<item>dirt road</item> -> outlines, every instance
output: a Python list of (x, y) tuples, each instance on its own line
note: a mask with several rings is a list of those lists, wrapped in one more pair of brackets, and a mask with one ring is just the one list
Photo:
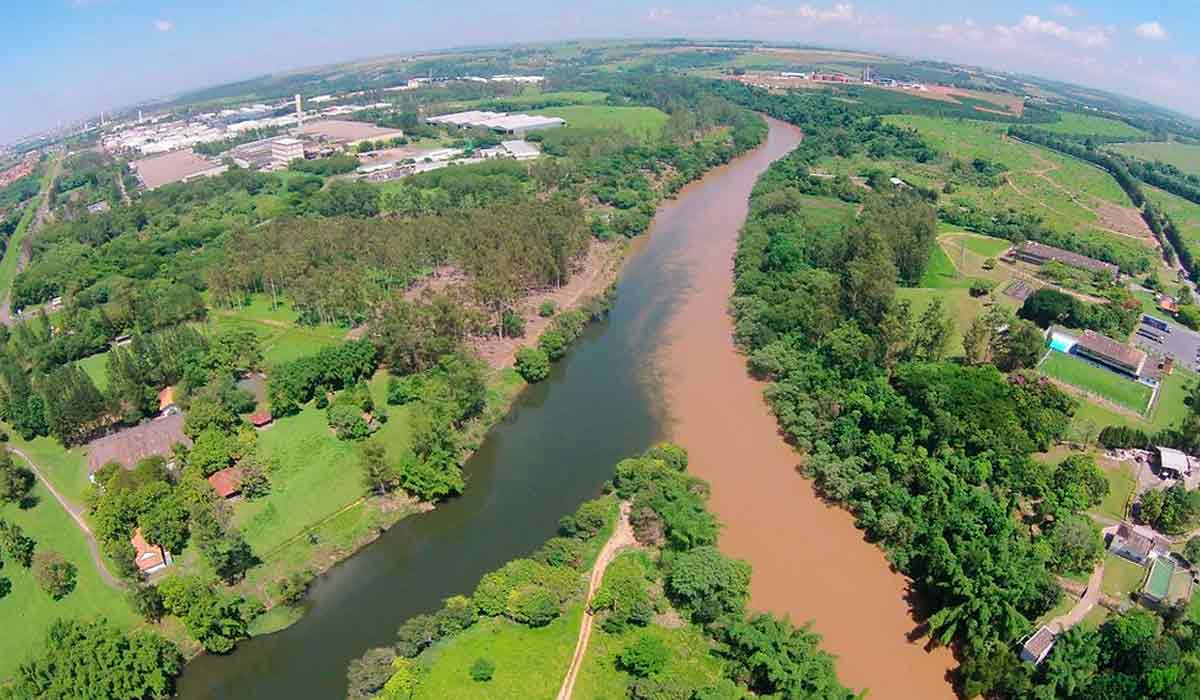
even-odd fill
[(124, 588), (123, 584), (109, 572), (102, 557), (98, 543), (93, 533), (83, 517), (83, 509), (70, 503), (53, 485), (46, 477), (34, 461), (22, 450), (9, 446), (8, 450), (26, 462), (28, 466), (80, 528), (86, 540), (95, 566), (104, 582), (111, 587), (119, 590)]
[(570, 665), (556, 700), (570, 700), (579, 670), (586, 655), (594, 618), (588, 607), (602, 583), (605, 570), (618, 552), (636, 543), (629, 517), (632, 504), (628, 502), (622, 502), (620, 506), (620, 514), (615, 530), (600, 552), (592, 569), (583, 616), (576, 646)]

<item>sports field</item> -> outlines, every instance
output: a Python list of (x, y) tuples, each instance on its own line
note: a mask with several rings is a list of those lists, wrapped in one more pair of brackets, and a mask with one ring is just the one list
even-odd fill
[(633, 135), (648, 139), (658, 137), (669, 116), (654, 107), (618, 107), (602, 105), (574, 105), (570, 106), (546, 108), (532, 111), (531, 114), (560, 117), (566, 120), (569, 126), (584, 128), (616, 128)]
[(1097, 116), (1068, 112), (1063, 112), (1061, 121), (1038, 126), (1043, 129), (1055, 133), (1081, 135), (1092, 135), (1110, 137), (1121, 137), (1134, 138), (1144, 136), (1145, 132), (1121, 121)]
[(1174, 142), (1143, 142), (1114, 144), (1110, 149), (1149, 161), (1160, 161), (1174, 166), (1187, 173), (1200, 175), (1200, 145), (1186, 144)]
[(1141, 414), (1145, 412), (1152, 393), (1150, 387), (1089, 363), (1076, 357), (1059, 352), (1052, 351), (1039, 366), (1042, 373)]

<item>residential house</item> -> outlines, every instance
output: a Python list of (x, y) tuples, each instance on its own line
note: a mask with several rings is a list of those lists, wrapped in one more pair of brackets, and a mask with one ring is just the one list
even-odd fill
[(216, 472), (208, 477), (208, 481), (218, 496), (223, 499), (228, 499), (240, 494), (243, 480), (243, 473), (241, 469), (237, 467), (229, 467)]
[(141, 528), (136, 528), (130, 541), (135, 551), (135, 564), (140, 572), (146, 575), (151, 575), (167, 568), (172, 563), (171, 554), (159, 545), (148, 543), (143, 536)]
[(1170, 550), (1170, 543), (1164, 538), (1152, 531), (1140, 530), (1126, 523), (1120, 523), (1109, 544), (1109, 551), (1137, 564), (1145, 566), (1151, 561), (1156, 558), (1169, 555)]
[(1037, 665), (1042, 662), (1052, 649), (1056, 640), (1055, 635), (1048, 626), (1043, 625), (1025, 641), (1020, 650), (1020, 658), (1024, 661)]

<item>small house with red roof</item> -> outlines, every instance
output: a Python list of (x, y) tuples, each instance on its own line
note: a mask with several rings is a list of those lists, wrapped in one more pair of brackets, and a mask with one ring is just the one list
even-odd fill
[(136, 528), (131, 539), (135, 554), (135, 564), (140, 572), (146, 575), (154, 574), (167, 568), (172, 562), (170, 555), (164, 548), (158, 545), (148, 543), (143, 536), (141, 528)]
[(273, 421), (273, 417), (269, 411), (259, 411), (252, 414), (249, 418), (250, 423), (256, 428), (261, 429), (269, 426)]
[(208, 477), (208, 481), (220, 498), (227, 499), (234, 497), (240, 493), (243, 479), (243, 473), (241, 469), (237, 467), (229, 467), (216, 472)]

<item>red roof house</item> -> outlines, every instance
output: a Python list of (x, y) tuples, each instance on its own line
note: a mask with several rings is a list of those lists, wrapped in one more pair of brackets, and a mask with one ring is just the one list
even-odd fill
[(249, 418), (250, 423), (257, 428), (262, 428), (267, 426), (272, 423), (273, 418), (270, 412), (266, 411), (261, 411), (253, 413)]
[(161, 546), (150, 544), (144, 539), (140, 527), (134, 531), (131, 541), (135, 551), (135, 564), (141, 573), (149, 575), (165, 569), (171, 562), (170, 555)]
[(208, 477), (208, 481), (219, 497), (225, 499), (233, 497), (240, 493), (243, 477), (243, 473), (241, 469), (237, 467), (230, 467), (216, 472)]

